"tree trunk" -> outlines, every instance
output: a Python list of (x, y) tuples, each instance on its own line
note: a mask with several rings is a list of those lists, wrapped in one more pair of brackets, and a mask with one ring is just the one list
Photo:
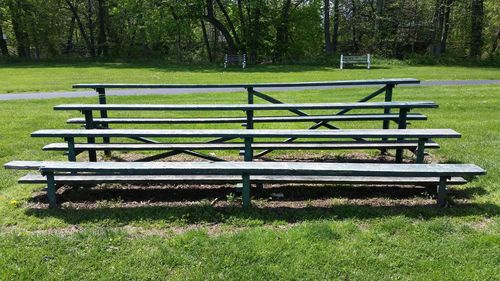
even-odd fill
[(76, 20), (77, 19), (73, 16), (72, 15), (71, 21), (69, 27), (67, 42), (64, 51), (65, 54), (70, 53), (73, 48), (73, 42), (74, 32)]
[(107, 57), (108, 55), (108, 50), (107, 41), (106, 30), (107, 8), (105, 2), (105, 0), (98, 0), (98, 50), (97, 52), (99, 56), (102, 56)]
[(9, 56), (7, 45), (7, 43), (5, 39), (4, 40), (4, 35), (2, 27), (2, 17), (0, 14), (0, 50), (2, 55), (5, 56)]
[(469, 57), (480, 57), (482, 53), (482, 39), (483, 41), (482, 35), (483, 27), (484, 9), (483, 0), (472, 0), (471, 11), (471, 23), (470, 50)]
[(212, 24), (216, 30), (219, 30), (226, 41), (228, 45), (228, 52), (233, 54), (236, 53), (237, 49), (235, 42), (233, 38), (228, 30), (219, 20), (215, 18), (213, 6), (213, 0), (208, 0), (206, 1), (207, 7), (207, 14), (202, 16), (202, 18), (206, 20)]
[(207, 54), (209, 62), (213, 62), (213, 59), (211, 51), (210, 46), (208, 35), (206, 29), (205, 24), (203, 20), (204, 19), (200, 19), (200, 22), (202, 30), (203, 35), (204, 43), (206, 47)]
[(451, 5), (453, 4), (453, 0), (446, 0), (444, 10), (444, 15), (442, 29), (440, 43), (440, 50), (441, 54), (446, 52), (447, 40), (449, 32), (450, 26), (450, 21)]
[(238, 46), (241, 46), (241, 43), (237, 33), (234, 25), (230, 17), (221, 0), (215, 0), (219, 7), (219, 8), (223, 14), (224, 18), (225, 18), (231, 32), (234, 39), (234, 40)]
[(324, 24), (324, 30), (325, 50), (325, 54), (327, 55), (331, 55), (332, 51), (331, 45), (330, 26), (330, 0), (324, 0), (324, 8), (323, 6), (324, 12), (324, 21), (323, 26)]
[(498, 47), (498, 43), (500, 40), (500, 27), (497, 32), (496, 36), (492, 44), (491, 54), (494, 54), (496, 51)]
[(94, 11), (93, 2), (92, 0), (88, 0), (87, 3), (88, 4), (87, 9), (87, 18), (89, 43), (90, 43), (90, 54), (92, 57), (96, 57), (95, 40), (94, 30), (95, 28), (93, 18)]
[(338, 46), (338, 40), (339, 22), (339, 18), (340, 14), (339, 9), (339, 0), (334, 0), (334, 5), (333, 9), (334, 15), (333, 21), (332, 48), (332, 52), (337, 52)]
[(77, 7), (70, 1), (72, 0), (66, 0), (66, 2), (74, 18), (75, 18), (79, 28), (81, 35), (82, 36), (84, 40), (89, 54), (94, 57), (95, 55), (95, 49), (94, 49), (88, 36), (83, 23), (78, 13)]
[(282, 62), (287, 52), (289, 34), (289, 20), (291, 8), (291, 0), (284, 0), (280, 18), (276, 30), (276, 36), (275, 51), (274, 60)]
[(25, 24), (23, 17), (23, 15), (26, 11), (24, 9), (24, 2), (19, 0), (12, 0), (8, 2), (9, 4), (9, 9), (11, 13), (11, 17), (14, 34), (16, 38), (17, 46), (17, 50), (18, 56), (22, 58), (26, 58), (30, 56), (30, 44), (28, 35), (26, 31)]

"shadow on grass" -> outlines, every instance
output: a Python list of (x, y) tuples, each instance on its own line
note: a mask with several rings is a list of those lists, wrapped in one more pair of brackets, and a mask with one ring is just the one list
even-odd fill
[[(301, 186), (283, 185), (253, 191), (254, 207), (244, 210), (239, 203), (231, 202), (226, 196), (235, 189), (227, 187), (204, 190), (182, 189), (149, 189), (113, 190), (68, 190), (58, 196), (58, 202), (71, 203), (72, 207), (55, 210), (43, 208), (31, 208), (26, 210), (27, 215), (42, 218), (58, 218), (70, 224), (93, 223), (101, 223), (122, 225), (141, 221), (188, 224), (241, 223), (271, 224), (277, 222), (294, 223), (313, 220), (334, 219), (364, 219), (388, 217), (401, 215), (413, 218), (429, 218), (445, 216), (457, 217), (474, 215), (493, 216), (500, 214), (500, 206), (488, 203), (468, 203), (467, 199), (487, 193), (480, 186), (451, 191), (451, 198), (462, 201), (446, 209), (440, 208), (430, 198), (426, 188), (383, 186), (368, 187), (358, 186)], [(278, 200), (269, 200), (271, 193), (283, 193), (286, 198)], [(216, 198), (221, 200), (214, 206), (207, 202)], [(46, 196), (32, 199), (39, 202)], [(335, 199), (344, 200), (339, 203), (333, 203)]]

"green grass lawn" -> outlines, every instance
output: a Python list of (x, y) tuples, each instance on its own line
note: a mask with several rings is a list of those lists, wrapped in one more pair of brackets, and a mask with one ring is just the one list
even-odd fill
[(410, 66), (402, 64), (375, 64), (374, 68), (369, 71), (363, 68), (339, 70), (338, 67), (286, 65), (276, 66), (253, 66), (244, 70), (236, 68), (225, 70), (221, 67), (211, 66), (176, 66), (160, 63), (112, 63), (90, 62), (68, 63), (0, 63), (0, 93), (63, 91), (71, 91), (71, 84), (80, 83), (231, 83), (317, 81), (392, 78), (402, 78), (407, 77), (425, 80), (458, 80), (481, 79), (500, 79), (500, 67), (427, 66)]
[[(76, 279), (99, 280), (165, 280), (214, 280), (230, 279), (243, 280), (277, 279), (376, 280), (497, 280), (500, 275), (500, 176), (499, 171), (500, 147), (500, 86), (469, 86), (465, 87), (407, 87), (395, 89), (395, 100), (432, 100), (439, 104), (441, 108), (417, 111), (427, 114), (429, 121), (413, 122), (411, 128), (453, 128), (464, 135), (461, 139), (439, 140), (442, 149), (431, 152), (441, 161), (473, 163), (485, 168), (489, 173), (462, 187), (456, 187), (451, 195), (457, 203), (448, 209), (437, 208), (431, 200), (412, 200), (423, 196), (416, 193), (408, 197), (391, 199), (391, 193), (365, 191), (367, 199), (341, 195), (349, 187), (335, 187), (336, 193), (326, 196), (328, 206), (316, 207), (313, 200), (302, 208), (284, 208), (258, 207), (265, 199), (254, 200), (256, 206), (247, 211), (237, 206), (215, 207), (209, 204), (211, 198), (178, 207), (163, 207), (152, 204), (139, 207), (123, 207), (120, 198), (101, 201), (96, 209), (79, 209), (68, 207), (58, 210), (37, 209), (31, 202), (34, 193), (44, 186), (17, 185), (17, 178), (26, 173), (0, 169), (0, 280), (71, 280)], [(70, 128), (64, 123), (67, 118), (80, 116), (78, 112), (54, 112), (52, 106), (63, 103), (96, 103), (94, 98), (10, 101), (0, 103), (0, 163), (16, 160), (66, 160), (60, 153), (41, 152), (41, 146), (53, 140), (29, 138), (30, 132), (43, 128)], [(245, 101), (245, 93), (200, 95), (109, 97), (109, 103), (233, 103)], [(286, 102), (301, 102), (352, 101), (370, 92), (369, 88), (356, 89), (316, 90), (289, 93), (277, 92), (271, 95)], [(311, 70), (302, 74), (310, 79), (325, 80), (327, 76), (315, 77), (312, 72), (327, 75), (328, 71)], [(141, 82), (187, 82), (195, 77), (187, 74), (185, 80), (150, 80)], [(338, 124), (342, 127), (375, 127), (381, 124), (363, 123), (354, 125)], [(299, 128), (307, 126), (293, 123), (279, 126)], [(224, 75), (214, 71), (196, 77)], [(280, 80), (297, 79), (301, 71)], [(307, 192), (313, 199), (319, 196), (312, 190)], [(159, 70), (144, 68), (134, 70), (152, 72)], [(276, 73), (270, 73), (266, 80), (278, 77)], [(129, 70), (119, 68), (118, 73), (127, 74)], [(54, 84), (52, 89), (61, 89), (62, 84)], [(415, 76), (408, 72), (399, 76)], [(338, 152), (318, 152), (332, 155)]]

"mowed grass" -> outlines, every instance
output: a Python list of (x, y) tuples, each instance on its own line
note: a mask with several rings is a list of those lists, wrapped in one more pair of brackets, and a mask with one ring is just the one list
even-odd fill
[(347, 80), (364, 79), (397, 78), (409, 77), (424, 80), (458, 80), (481, 79), (500, 79), (500, 67), (472, 67), (450, 66), (409, 66), (402, 63), (398, 64), (389, 64), (385, 62), (375, 63), (373, 69), (369, 70), (362, 68), (340, 70), (337, 65), (328, 66), (278, 65), (266, 65), (252, 66), (244, 70), (236, 67), (224, 70), (222, 66), (177, 66), (159, 62), (137, 63), (85, 62), (71, 63), (0, 63), (0, 93), (71, 91), (71, 84), (80, 83), (222, 83), (245, 83), (313, 81)]
[[(474, 163), (486, 169), (488, 174), (474, 180), (466, 186), (453, 188), (468, 196), (466, 200), (443, 210), (432, 205), (399, 205), (398, 200), (387, 206), (360, 204), (348, 198), (332, 197), (330, 206), (297, 208), (252, 208), (246, 211), (238, 207), (215, 208), (206, 199), (191, 206), (169, 207), (148, 206), (131, 208), (119, 207), (119, 200), (102, 203), (100, 208), (82, 210), (66, 208), (59, 210), (34, 209), (26, 207), (34, 192), (44, 187), (39, 185), (29, 186), (16, 184), (17, 178), (26, 173), (0, 169), (0, 280), (63, 280), (67, 279), (116, 280), (146, 279), (153, 280), (174, 279), (214, 280), (231, 279), (244, 280), (277, 279), (379, 280), (384, 279), (421, 280), (496, 280), (500, 274), (500, 226), (499, 222), (500, 182), (499, 168), (500, 122), (500, 86), (463, 87), (405, 87), (395, 89), (395, 100), (432, 100), (441, 105), (439, 109), (417, 110), (430, 118), (426, 121), (413, 122), (411, 128), (452, 128), (463, 134), (461, 139), (438, 140), (442, 147), (431, 152), (443, 162)], [(0, 146), (0, 163), (16, 160), (66, 160), (60, 153), (40, 151), (42, 146), (58, 139), (36, 139), (28, 137), (30, 133), (40, 128), (71, 128), (63, 123), (67, 118), (80, 116), (79, 112), (54, 112), (52, 106), (63, 103), (96, 103), (94, 98), (29, 101), (9, 101), (0, 104), (0, 123), (2, 127)], [(245, 93), (133, 97), (109, 97), (109, 103), (236, 103), (246, 101)], [(322, 102), (351, 101), (370, 93), (370, 88), (357, 89), (315, 90), (300, 92), (273, 92), (272, 96), (287, 102)], [(339, 123), (341, 127), (377, 127), (378, 123), (349, 124)], [(308, 124), (279, 124), (283, 128), (305, 128)], [(216, 128), (239, 127), (235, 124)], [(343, 152), (325, 152), (318, 153), (331, 154)]]

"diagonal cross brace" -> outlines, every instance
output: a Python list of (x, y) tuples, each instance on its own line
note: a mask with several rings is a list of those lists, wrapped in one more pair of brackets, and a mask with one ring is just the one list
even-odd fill
[[(260, 98), (275, 104), (281, 104), (284, 103), (274, 98), (260, 92), (256, 91), (252, 89), (248, 89), (250, 95), (250, 93)], [(359, 100), (358, 102), (365, 102), (372, 99), (377, 96), (386, 91), (387, 86), (385, 86), (379, 89), (367, 96)], [(312, 126), (307, 129), (313, 130), (323, 126), (330, 129), (341, 129), (337, 127), (329, 124), (328, 121), (321, 121)], [(310, 116), (305, 112), (300, 110), (294, 109), (289, 109), (289, 111), (296, 114), (300, 116)], [(265, 155), (273, 151), (272, 149), (268, 149), (262, 151), (254, 156), (256, 157), (260, 157)], [(345, 109), (336, 113), (335, 115), (343, 115), (353, 109)], [(295, 141), (298, 138), (288, 138), (283, 142), (287, 143)], [(362, 141), (366, 141), (365, 139), (359, 138), (355, 138), (355, 140)]]

